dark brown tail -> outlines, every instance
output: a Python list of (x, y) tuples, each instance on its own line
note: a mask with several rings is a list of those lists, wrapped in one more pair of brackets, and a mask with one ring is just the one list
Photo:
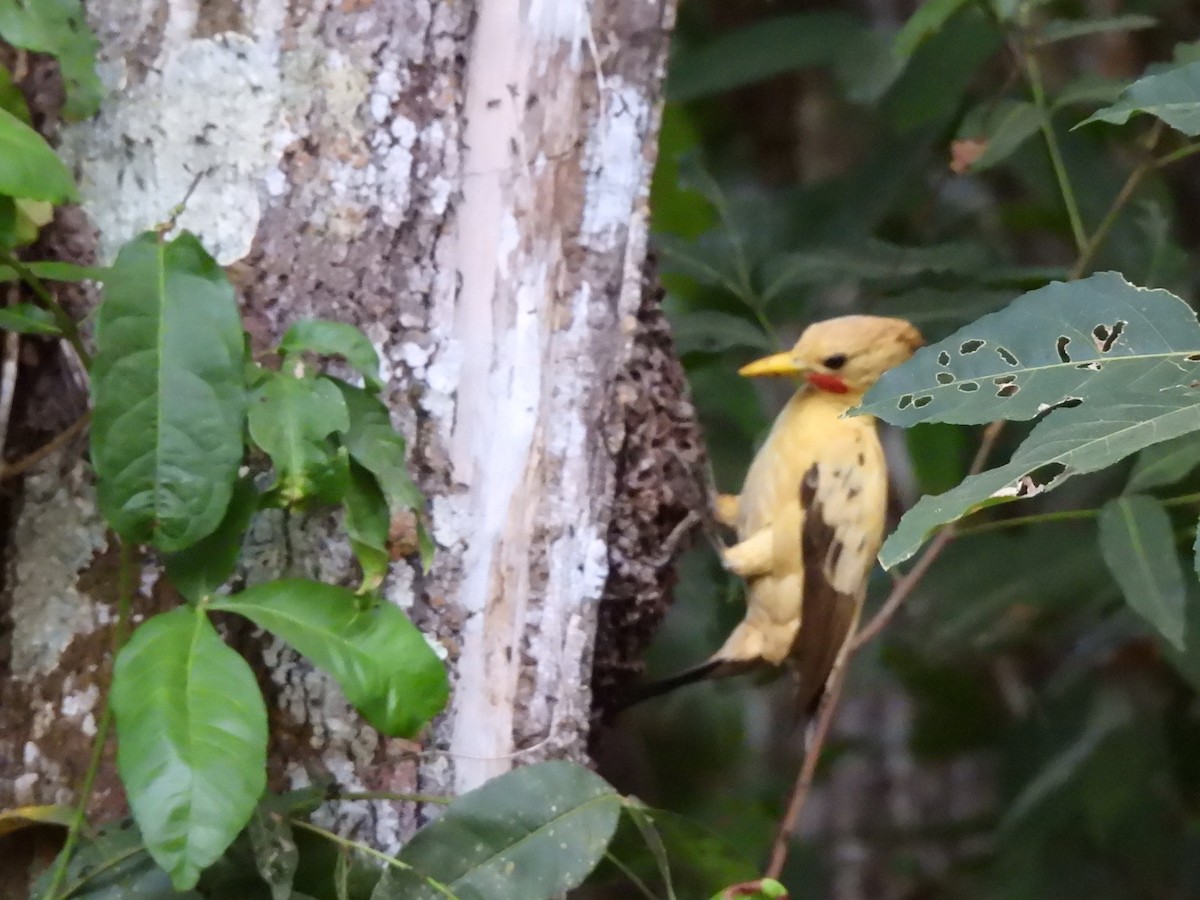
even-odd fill
[(620, 704), (611, 710), (610, 716), (614, 716), (627, 709), (646, 700), (668, 693), (678, 688), (707, 679), (715, 679), (745, 674), (755, 670), (761, 665), (761, 661), (731, 661), (719, 659), (710, 659), (705, 662), (665, 678), (635, 687)]

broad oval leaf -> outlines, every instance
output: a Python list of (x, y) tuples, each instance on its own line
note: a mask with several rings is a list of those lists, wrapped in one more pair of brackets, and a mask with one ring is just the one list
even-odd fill
[(1157, 399), (1162, 391), (1188, 384), (1200, 376), (1200, 324), (1187, 304), (1169, 292), (1135, 287), (1117, 273), (1107, 272), (1074, 282), (1055, 282), (1020, 297), (1004, 309), (984, 317), (939, 342), (921, 349), (910, 361), (886, 373), (867, 394), (859, 410), (903, 427), (927, 420), (976, 425), (998, 419), (1026, 420), (1068, 400), (1105, 402), (1111, 392)]
[(280, 350), (286, 354), (308, 351), (321, 355), (335, 355), (343, 357), (362, 377), (372, 391), (378, 391), (383, 387), (379, 377), (379, 361), (378, 354), (368, 338), (358, 328), (345, 323), (326, 320), (303, 320), (291, 325), (280, 343)]
[(1143, 494), (1115, 498), (1104, 505), (1098, 519), (1100, 547), (1105, 561), (1130, 606), (1148, 621), (1177, 648), (1182, 651), (1185, 625), (1186, 591), (1170, 518), (1160, 502)]
[(1132, 470), (1125, 490), (1130, 493), (1177, 483), (1200, 465), (1200, 435), (1189, 434), (1147, 448), (1139, 454)]
[(235, 488), (225, 516), (214, 531), (186, 549), (166, 556), (164, 562), (168, 578), (178, 591), (194, 604), (215, 594), (234, 573), (248, 527), (261, 499), (250, 476), (239, 480)]
[(606, 781), (580, 765), (564, 761), (552, 761), (521, 768), (495, 778), (455, 800), (438, 819), (418, 832), (396, 858), (417, 873), (393, 872), (396, 891), (383, 894), (377, 890), (373, 900), (433, 900), (443, 896), (424, 879), (434, 879), (461, 900), (546, 900), (579, 885), (602, 857), (615, 830), (621, 809), (621, 798)]
[(309, 498), (331, 503), (340, 501), (344, 495), (349, 477), (347, 458), (330, 438), (332, 434), (349, 429), (350, 421), (345, 401), (336, 386), (325, 377), (295, 376), (286, 372), (271, 372), (251, 398), (248, 421), (250, 437), (270, 457), (275, 468), (278, 491), (287, 504), (297, 504)]
[(989, 503), (1025, 498), (1060, 486), (1068, 477), (1100, 470), (1148, 446), (1200, 429), (1200, 401), (1190, 389), (1182, 388), (1153, 399), (1114, 393), (1106, 396), (1100, 411), (1087, 404), (1074, 408), (1057, 410), (1037, 425), (1006, 464), (971, 477), (944, 494), (924, 497), (907, 512), (881, 549), (879, 560), (888, 569), (912, 556), (933, 530)]
[(1192, 137), (1200, 135), (1200, 62), (1194, 62), (1163, 72), (1147, 75), (1129, 85), (1116, 103), (1101, 109), (1074, 127), (1078, 127), (1097, 121), (1123, 125), (1134, 114), (1147, 113), (1157, 117), (1170, 126)]
[(7, 110), (0, 108), (0, 193), (6, 196), (48, 201), (57, 204), (68, 202), (76, 197), (74, 181), (70, 172), (42, 136)]
[(195, 237), (186, 233), (167, 244), (148, 231), (123, 247), (108, 277), (96, 324), (97, 353), (92, 368), (93, 415), (91, 449), (101, 510), (114, 531), (134, 543), (147, 543), (168, 552), (181, 549), (212, 532), (224, 517), (243, 452), (245, 405), (242, 328), (232, 286)]
[(1000, 163), (1017, 151), (1025, 141), (1037, 133), (1042, 123), (1042, 112), (1032, 103), (1024, 101), (1004, 100), (979, 107), (966, 117), (959, 130), (959, 139), (982, 141), (985, 146), (982, 154), (972, 161), (967, 169), (972, 172), (980, 172)]
[(387, 499), (374, 475), (356, 462), (351, 462), (349, 486), (344, 501), (346, 530), (351, 542), (352, 549), (363, 571), (363, 582), (359, 593), (375, 591), (386, 576), (390, 562), (390, 552), (388, 546), (390, 519)]
[(248, 821), (265, 786), (267, 711), (253, 673), (246, 661), (220, 639), (203, 610), (182, 607), (146, 620), (116, 657), (111, 695), (118, 735), (118, 766), (132, 811), (152, 856), (169, 874), (177, 890), (194, 887), (202, 870), (222, 855)]
[(302, 579), (284, 579), (256, 585), (232, 596), (213, 601), (208, 608), (238, 613), (280, 637), (336, 679), (348, 699), (374, 727), (388, 735), (409, 737), (417, 733), (429, 719), (442, 710), (448, 696), (448, 681), (444, 667), (420, 632), (399, 609), (385, 602), (366, 610), (360, 608), (358, 596), (346, 588)]

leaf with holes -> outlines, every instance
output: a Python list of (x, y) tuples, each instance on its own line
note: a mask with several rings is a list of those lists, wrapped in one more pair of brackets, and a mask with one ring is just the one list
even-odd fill
[(94, 411), (91, 432), (92, 459), (98, 482), (99, 505), (112, 529), (134, 543), (148, 543), (165, 552), (180, 550), (212, 532), (224, 517), (242, 457), (245, 414), (244, 347), (241, 321), (232, 287), (221, 268), (192, 234), (184, 233), (168, 244), (149, 231), (123, 246), (109, 275), (96, 322), (96, 356), (91, 370)]
[(1143, 491), (1176, 483), (1200, 466), (1200, 434), (1189, 434), (1147, 448), (1138, 455), (1125, 489), (1127, 493)]
[(1183, 650), (1186, 592), (1170, 519), (1161, 502), (1144, 495), (1121, 496), (1105, 504), (1098, 517), (1099, 543), (1105, 561), (1114, 578), (1120, 586), (1128, 604), (1148, 621), (1178, 649)]
[(250, 818), (265, 785), (267, 713), (251, 667), (219, 637), (203, 610), (183, 607), (150, 618), (140, 626), (116, 658), (111, 693), (118, 738), (117, 764), (131, 809), (154, 860), (168, 872), (177, 891), (194, 887), (201, 871), (221, 856)]
[[(1061, 405), (1096, 400), (1105, 404), (1110, 393), (1154, 399), (1162, 392), (1200, 379), (1200, 324), (1187, 304), (1167, 291), (1138, 288), (1111, 271), (1070, 283), (1056, 282), (1023, 295), (1006, 308), (982, 318), (941, 341), (920, 350), (910, 361), (886, 373), (865, 397), (861, 410), (903, 427), (929, 420), (974, 425), (998, 419), (1025, 420)], [(1184, 391), (1179, 403), (1190, 403)]]
[(579, 884), (601, 859), (616, 828), (621, 808), (621, 798), (603, 779), (576, 763), (553, 761), (525, 767), (499, 776), (455, 800), (437, 820), (417, 833), (396, 858), (413, 868), (411, 873), (393, 872), (396, 892), (380, 893), (378, 899), (433, 900), (441, 896), (427, 881), (437, 879), (453, 895), (465, 898), (506, 898), (536, 900), (558, 896)]
[(1102, 109), (1078, 124), (1076, 128), (1098, 121), (1123, 125), (1133, 114), (1144, 113), (1154, 115), (1170, 126), (1192, 137), (1200, 135), (1200, 61), (1155, 74), (1147, 75), (1131, 84), (1116, 103)]
[(912, 556), (933, 530), (985, 505), (1028, 497), (1058, 487), (1071, 476), (1097, 471), (1150, 445), (1200, 429), (1200, 397), (1193, 389), (1178, 387), (1155, 396), (1107, 394), (1102, 403), (1057, 410), (1034, 428), (1008, 463), (964, 480), (960, 485), (940, 495), (924, 497), (908, 511), (882, 547), (879, 558), (884, 568), (890, 568)]

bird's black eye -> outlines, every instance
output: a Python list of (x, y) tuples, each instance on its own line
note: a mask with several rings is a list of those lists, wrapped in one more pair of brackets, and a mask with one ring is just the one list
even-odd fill
[(831, 370), (837, 370), (842, 368), (848, 360), (846, 354), (836, 354), (825, 358), (822, 362), (823, 366)]

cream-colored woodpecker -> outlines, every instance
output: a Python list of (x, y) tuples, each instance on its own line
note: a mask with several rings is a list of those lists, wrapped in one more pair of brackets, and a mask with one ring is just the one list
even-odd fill
[(907, 360), (923, 342), (919, 330), (904, 320), (871, 316), (847, 316), (811, 324), (792, 349), (751, 363), (739, 370), (743, 376), (789, 376), (800, 380), (800, 387), (776, 419), (769, 436), (753, 460), (740, 494), (717, 497), (716, 518), (736, 530), (737, 542), (723, 551), (724, 566), (747, 581), (745, 617), (717, 652), (703, 665), (644, 688), (634, 700), (640, 700), (702, 678), (734, 675), (763, 666), (789, 664), (798, 677), (800, 710), (810, 711), (820, 697), (839, 652), (855, 627), (865, 598), (867, 580), (883, 538), (888, 494), (887, 466), (873, 416), (844, 416), (885, 371)]

